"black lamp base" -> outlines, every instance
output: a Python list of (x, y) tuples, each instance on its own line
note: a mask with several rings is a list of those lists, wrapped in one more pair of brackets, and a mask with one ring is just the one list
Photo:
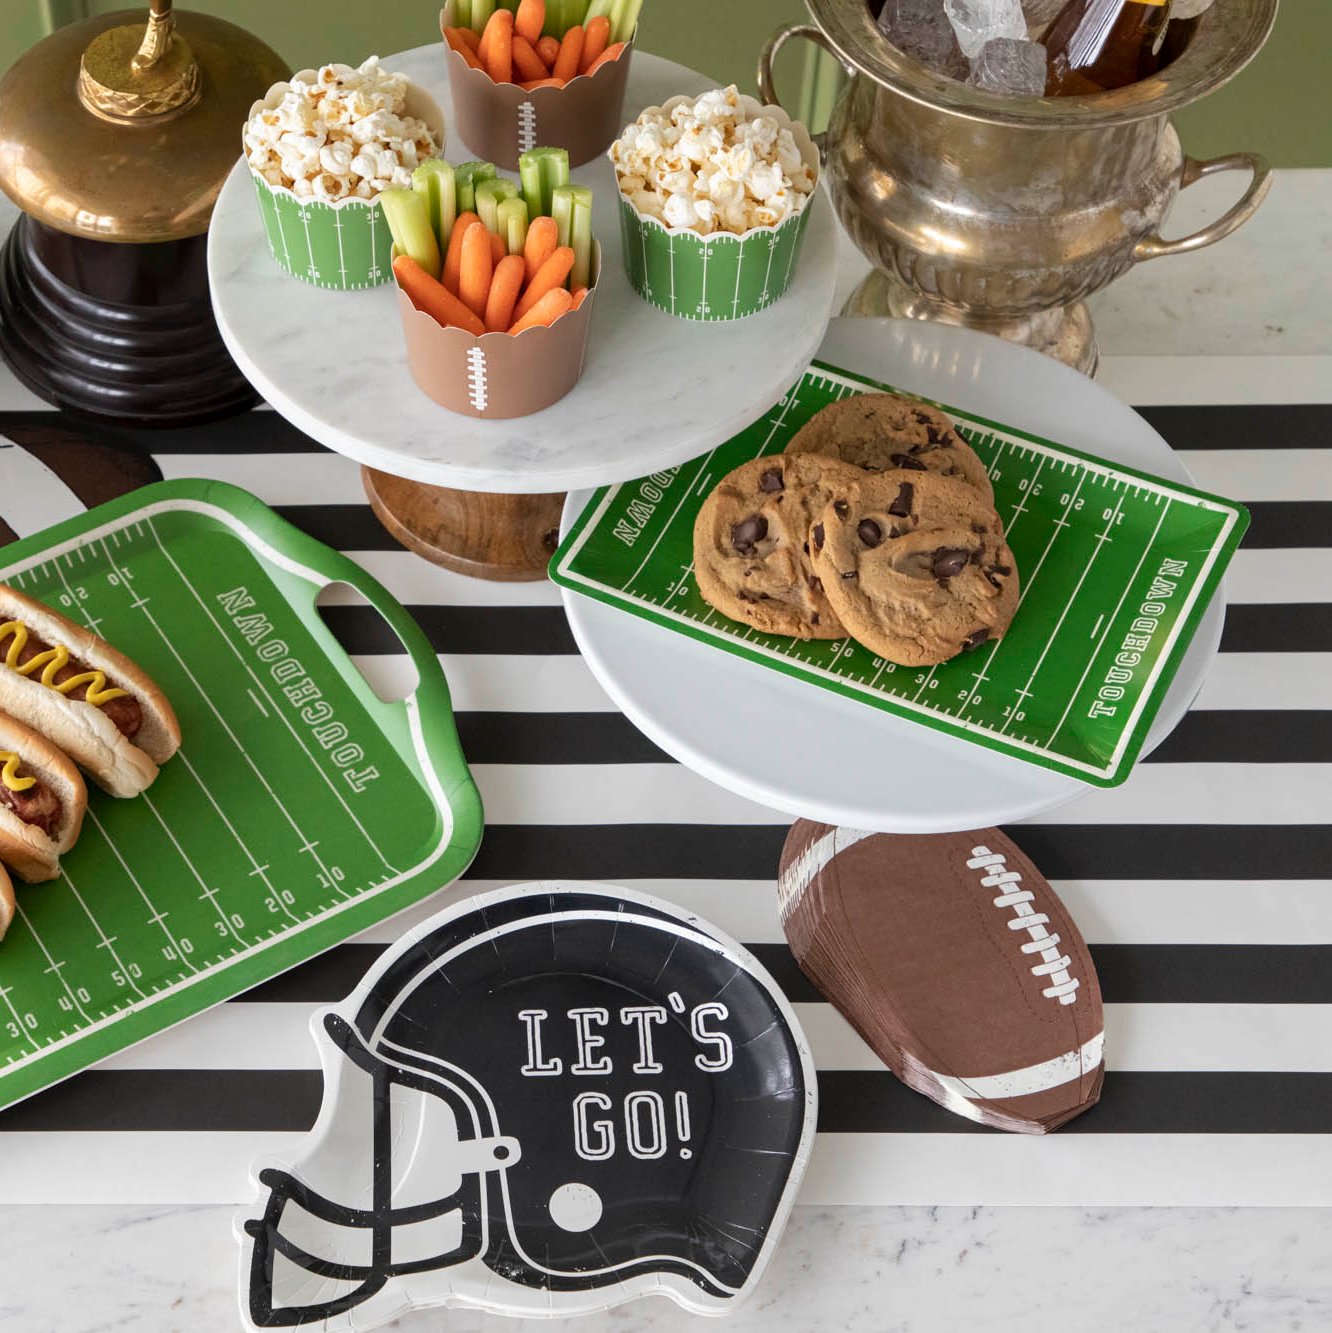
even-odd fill
[(56, 406), (124, 425), (168, 428), (198, 424), (246, 411), (258, 397), (230, 358), (216, 326), (207, 292), (206, 235), (152, 245), (104, 242), (58, 232), (24, 214), (10, 234), (0, 255), (0, 353), (19, 379), (37, 395)]

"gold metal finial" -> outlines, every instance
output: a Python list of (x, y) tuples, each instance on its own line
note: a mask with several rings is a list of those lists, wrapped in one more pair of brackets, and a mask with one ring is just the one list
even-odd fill
[(152, 0), (146, 30), (130, 25), (113, 28), (98, 35), (82, 54), (78, 83), (78, 96), (85, 109), (105, 120), (134, 123), (180, 115), (199, 100), (201, 85), (198, 65), (186, 40), (176, 31), (171, 0)]

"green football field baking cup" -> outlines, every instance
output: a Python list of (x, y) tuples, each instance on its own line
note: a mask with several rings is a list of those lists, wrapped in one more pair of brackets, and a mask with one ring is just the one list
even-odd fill
[(262, 220), (272, 255), (280, 267), (299, 279), (325, 289), (358, 290), (390, 281), (392, 237), (378, 200), (345, 199), (335, 204), (296, 197), (289, 189), (270, 186), (261, 176), (253, 175)]
[[(638, 209), (622, 192), (619, 196), (623, 262), (631, 285), (645, 301), (675, 316), (696, 321), (719, 322), (740, 319), (766, 309), (787, 292), (795, 271), (810, 211), (817, 204), (817, 187), (800, 211), (775, 226), (755, 227), (741, 234), (720, 231), (704, 236), (689, 228), (669, 226)], [(818, 185), (820, 157), (807, 128), (780, 108), (741, 94), (738, 101), (745, 120), (765, 116), (790, 132), (801, 155)], [(676, 108), (696, 100), (679, 95), (640, 114), (639, 120), (670, 122)]]
[(802, 212), (776, 226), (754, 229), (742, 235), (720, 232), (705, 237), (686, 229), (670, 229), (642, 214), (621, 195), (620, 208), (623, 258), (630, 283), (643, 299), (672, 315), (686, 319), (714, 322), (736, 320), (762, 311), (782, 296), (791, 283), (811, 208), (816, 205), (813, 196)]
[[(352, 196), (333, 202), (299, 197), (289, 188), (272, 185), (257, 172), (251, 171), (260, 213), (272, 257), (284, 271), (312, 285), (331, 290), (360, 290), (388, 282), (392, 277), (391, 259), (392, 237), (379, 200)], [(409, 82), (403, 100), (402, 114), (425, 122), (442, 152), (445, 148), (446, 129), (444, 115), (436, 100), (417, 85)], [(286, 81), (275, 84), (251, 107), (249, 120), (265, 109), (277, 108), (292, 85)], [(314, 85), (318, 73), (306, 69), (291, 78)]]

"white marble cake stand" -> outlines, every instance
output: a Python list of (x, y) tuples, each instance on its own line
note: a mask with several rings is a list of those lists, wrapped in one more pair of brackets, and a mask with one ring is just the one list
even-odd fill
[[(550, 552), (540, 540), (558, 526), (563, 491), (623, 481), (685, 462), (747, 426), (795, 382), (818, 346), (831, 311), (835, 281), (836, 224), (826, 197), (817, 199), (791, 290), (767, 310), (738, 322), (712, 324), (675, 319), (641, 301), (623, 274), (614, 172), (603, 157), (574, 171), (574, 180), (595, 189), (594, 229), (603, 246), (604, 264), (584, 378), (565, 399), (540, 413), (514, 420), (484, 421), (451, 414), (423, 394), (409, 376), (393, 286), (343, 294), (312, 287), (282, 273), (269, 254), (247, 169), (241, 160), (221, 191), (209, 232), (208, 263), (213, 303), (222, 336), (237, 364), (269, 403), (304, 433), (364, 465), (372, 503), (395, 537), (442, 564), (491, 577), (540, 577)], [(626, 98), (625, 119), (676, 94), (703, 92), (711, 81), (682, 66), (636, 51)], [(441, 44), (385, 57), (385, 66), (406, 73), (438, 100), (452, 126), (452, 102)], [(476, 535), (522, 524), (536, 534), (523, 551), (497, 563), (472, 549)], [(444, 151), (451, 161), (466, 160), (472, 152), (451, 132)]]

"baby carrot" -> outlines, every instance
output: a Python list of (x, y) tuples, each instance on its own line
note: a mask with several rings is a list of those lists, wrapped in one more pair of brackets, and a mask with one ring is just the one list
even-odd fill
[(527, 280), (531, 282), (545, 262), (551, 257), (558, 245), (558, 227), (553, 218), (540, 216), (530, 222), (524, 249)]
[(558, 56), (561, 44), (559, 39), (551, 35), (544, 35), (534, 44), (538, 54), (549, 70), (553, 66)]
[(546, 79), (549, 75), (548, 69), (530, 42), (521, 35), (515, 32), (512, 44), (512, 56), (515, 75), (519, 82), (525, 82)]
[(504, 332), (513, 321), (513, 314), (525, 276), (525, 267), (521, 255), (508, 255), (496, 266), (486, 306), (484, 322), (487, 332)]
[(474, 31), (469, 27), (452, 28), (452, 31), (456, 32), (462, 41), (467, 44), (474, 53), (478, 51), (480, 43), (480, 34)]
[(586, 286), (578, 288), (573, 294), (572, 310), (579, 309), (588, 296), (590, 289)]
[(497, 8), (488, 22), (482, 40), (482, 60), (492, 80), (497, 83), (507, 83), (512, 81), (513, 68), (512, 59), (512, 42), (514, 30), (514, 14), (507, 9)]
[(574, 262), (574, 252), (571, 247), (563, 246), (556, 249), (530, 280), (526, 289), (515, 308), (515, 317), (519, 319), (528, 314), (545, 295), (555, 289), (564, 287)]
[(508, 253), (504, 238), (497, 232), (491, 231), (490, 236), (490, 241), (492, 257), (492, 262), (497, 265)]
[(530, 328), (542, 326), (548, 327), (571, 309), (573, 298), (565, 288), (556, 288), (547, 292), (527, 313), (516, 320), (508, 331), (515, 336)]
[(480, 319), (451, 292), (431, 276), (410, 256), (400, 255), (392, 262), (395, 277), (415, 308), (431, 316), (442, 326), (455, 325), (479, 337), (486, 331)]
[(562, 88), (566, 85), (566, 80), (561, 78), (548, 77), (522, 83), (521, 87), (526, 91), (533, 91), (537, 89), (549, 87)]
[(626, 43), (621, 42), (610, 45), (584, 72), (591, 75), (604, 65), (618, 59), (625, 48)]
[(485, 314), (493, 274), (494, 263), (489, 231), (479, 222), (468, 229), (462, 243), (458, 294), (463, 303), (479, 317)]
[(586, 22), (584, 47), (579, 66), (580, 71), (585, 73), (600, 56), (610, 43), (611, 24), (607, 16), (598, 16)]
[(473, 224), (480, 225), (480, 218), (473, 212), (463, 212), (456, 219), (446, 254), (442, 274), (442, 283), (454, 295), (459, 295), (459, 279), (461, 266), (462, 246), (465, 234)]
[(520, 35), (530, 44), (535, 45), (541, 37), (546, 17), (546, 9), (545, 0), (521, 0), (516, 12), (515, 32)]
[(558, 56), (552, 68), (552, 78), (568, 80), (576, 77), (579, 71), (585, 40), (585, 28), (576, 24), (568, 29), (562, 40)]
[(481, 69), (482, 65), (470, 44), (465, 41), (462, 35), (464, 31), (471, 35), (469, 30), (463, 30), (451, 28), (445, 30), (445, 37), (450, 47), (460, 55), (471, 68)]

